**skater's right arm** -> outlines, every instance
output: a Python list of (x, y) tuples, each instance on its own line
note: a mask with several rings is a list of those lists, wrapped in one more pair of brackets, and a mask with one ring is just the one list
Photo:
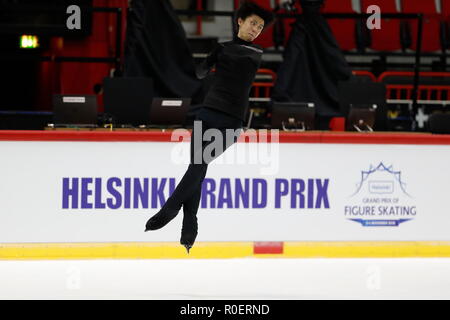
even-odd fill
[(213, 67), (216, 63), (219, 55), (223, 49), (223, 44), (219, 43), (218, 43), (207, 57), (207, 58), (196, 66), (196, 74), (198, 79), (202, 79), (209, 75), (210, 72)]

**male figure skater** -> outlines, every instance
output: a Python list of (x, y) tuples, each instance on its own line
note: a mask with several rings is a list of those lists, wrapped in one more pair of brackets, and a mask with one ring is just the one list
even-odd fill
[[(209, 74), (214, 65), (216, 70), (213, 83), (204, 101), (203, 105), (196, 113), (194, 123), (194, 129), (191, 136), (190, 153), (190, 164), (182, 179), (172, 194), (158, 213), (148, 220), (145, 231), (161, 229), (175, 217), (183, 206), (183, 222), (180, 242), (188, 251), (192, 248), (198, 232), (197, 213), (201, 196), (201, 187), (207, 171), (208, 164), (236, 142), (238, 137), (234, 137), (233, 141), (227, 141), (225, 136), (226, 128), (241, 131), (244, 124), (250, 90), (261, 61), (263, 51), (261, 47), (252, 43), (274, 20), (273, 14), (250, 1), (244, 1), (236, 13), (235, 17), (238, 27), (238, 32), (231, 41), (218, 44), (203, 62), (197, 66), (196, 70), (198, 78), (202, 79)], [(206, 162), (203, 156), (203, 152), (210, 142), (203, 139), (203, 131), (213, 128), (219, 130), (222, 134), (224, 145), (221, 151), (216, 153)], [(195, 161), (198, 157), (200, 152), (201, 161)], [(194, 142), (200, 140), (200, 144)]]

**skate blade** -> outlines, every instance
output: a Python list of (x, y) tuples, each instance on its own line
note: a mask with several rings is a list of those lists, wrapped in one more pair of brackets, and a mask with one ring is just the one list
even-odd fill
[(189, 245), (182, 245), (186, 248), (188, 255), (190, 253), (190, 249), (193, 247)]

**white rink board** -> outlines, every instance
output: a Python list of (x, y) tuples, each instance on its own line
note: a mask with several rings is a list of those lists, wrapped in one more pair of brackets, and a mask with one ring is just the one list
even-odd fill
[[(216, 159), (209, 167), (203, 186), (207, 203), (202, 203), (199, 212), (199, 234), (198, 241), (450, 241), (450, 213), (447, 203), (450, 187), (450, 147), (443, 145), (306, 144), (296, 143), (280, 143), (274, 151), (265, 163), (225, 164)], [(180, 181), (187, 167), (189, 143), (149, 142), (0, 142), (0, 219), (0, 243), (15, 243), (128, 242), (179, 241), (183, 212), (163, 230), (144, 233), (145, 222), (162, 206), (153, 193), (152, 182), (161, 184), (166, 178), (166, 185), (161, 190), (166, 198), (169, 194), (169, 184)], [(221, 156), (248, 148), (255, 144), (239, 143), (234, 145)], [(133, 207), (135, 203), (135, 179), (142, 189), (148, 184), (143, 196), (138, 196), (137, 208)], [(181, 148), (186, 152), (181, 157), (185, 163), (176, 164), (170, 155)], [(247, 180), (250, 186), (248, 193), (241, 198), (236, 197), (237, 185), (244, 187)], [(247, 194), (249, 199), (247, 208), (242, 200)], [(299, 206), (303, 194), (305, 207)], [(125, 193), (124, 188), (127, 183), (131, 186)], [(122, 198), (118, 206), (117, 193)], [(147, 207), (141, 201), (147, 197)], [(78, 188), (74, 188), (74, 181), (78, 181)], [(295, 206), (291, 204), (291, 198), (296, 200)], [(68, 184), (64, 190), (64, 177)], [(71, 196), (65, 196), (70, 188)], [(216, 207), (211, 207), (211, 198)], [(64, 209), (64, 200), (68, 208)]]

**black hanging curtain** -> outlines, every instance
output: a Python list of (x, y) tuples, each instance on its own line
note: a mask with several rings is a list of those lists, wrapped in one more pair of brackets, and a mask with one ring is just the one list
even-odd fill
[(194, 61), (188, 43), (184, 29), (169, 0), (131, 0), (130, 13), (128, 17), (126, 42), (125, 47), (124, 77), (148, 77), (154, 79), (154, 92), (155, 96), (168, 98), (187, 97), (193, 98), (193, 103), (197, 103), (196, 96), (201, 92), (201, 82), (196, 78)]
[(347, 81), (351, 76), (351, 71), (338, 45), (326, 20), (319, 12), (323, 1), (302, 0), (303, 15), (296, 20), (291, 35), (284, 53), (284, 61), (280, 66), (272, 97), (273, 101), (292, 102), (314, 102), (316, 106), (316, 111), (319, 116), (339, 116), (338, 87), (338, 81)]

